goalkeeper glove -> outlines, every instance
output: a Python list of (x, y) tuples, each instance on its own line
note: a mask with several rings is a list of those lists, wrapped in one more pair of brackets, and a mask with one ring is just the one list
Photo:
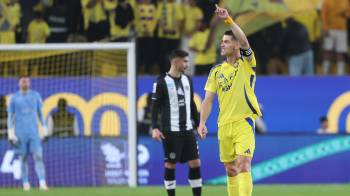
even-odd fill
[(11, 144), (11, 145), (16, 146), (18, 145), (19, 141), (15, 133), (15, 129), (13, 128), (9, 128), (8, 131), (8, 139)]
[(46, 126), (43, 126), (42, 128), (42, 132), (39, 133), (41, 134), (39, 134), (42, 141), (45, 142), (47, 141), (48, 137), (48, 130)]

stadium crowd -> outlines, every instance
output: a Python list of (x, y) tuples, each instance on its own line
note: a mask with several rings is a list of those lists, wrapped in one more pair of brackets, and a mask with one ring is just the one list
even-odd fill
[[(213, 64), (220, 58), (217, 54), (219, 40), (214, 38), (220, 22), (212, 15), (216, 3), (220, 4), (220, 0), (84, 0), (77, 1), (60, 0), (0, 0), (0, 44), (29, 43), (95, 42), (119, 42), (134, 41), (137, 45), (137, 56), (138, 74), (156, 74), (168, 70), (167, 54), (174, 49), (180, 47), (191, 52), (190, 58), (194, 68), (189, 74), (207, 75)], [(319, 0), (318, 6), (291, 14), (291, 16), (268, 25), (249, 35), (249, 39), (257, 57), (259, 64), (257, 72), (261, 74), (284, 74), (297, 75), (334, 74), (343, 75), (349, 72), (347, 65), (348, 42), (347, 38), (350, 13), (348, 0), (335, 1), (331, 0)], [(268, 4), (283, 4), (282, 0), (247, 1), (253, 6)], [(233, 13), (237, 18), (248, 11), (240, 13)]]

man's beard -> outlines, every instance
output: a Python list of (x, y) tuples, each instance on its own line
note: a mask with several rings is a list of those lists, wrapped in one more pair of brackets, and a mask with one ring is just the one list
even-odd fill
[(29, 87), (22, 87), (21, 90), (24, 91), (28, 91), (29, 89)]

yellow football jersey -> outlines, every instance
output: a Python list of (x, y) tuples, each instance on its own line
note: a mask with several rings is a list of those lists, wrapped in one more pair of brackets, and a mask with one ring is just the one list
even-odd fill
[(174, 2), (167, 2), (166, 4), (160, 3), (158, 4), (157, 9), (157, 18), (159, 21), (158, 36), (159, 38), (174, 39), (181, 39), (180, 24), (184, 19), (184, 16), (183, 11), (181, 6)]
[(219, 109), (218, 126), (237, 121), (245, 118), (250, 117), (254, 118), (262, 115), (258, 105), (258, 102), (254, 92), (254, 89), (256, 77), (255, 69), (256, 67), (256, 61), (253, 53), (253, 57), (250, 62), (243, 57), (237, 60), (237, 68), (227, 62), (214, 66), (210, 72), (207, 82), (205, 86), (205, 90), (213, 93), (217, 93), (219, 105)]
[(46, 42), (46, 38), (50, 35), (50, 29), (48, 25), (44, 20), (40, 21), (39, 21), (35, 19), (30, 22), (30, 23), (27, 31), (29, 35), (28, 38), (28, 42), (31, 43), (44, 43)]

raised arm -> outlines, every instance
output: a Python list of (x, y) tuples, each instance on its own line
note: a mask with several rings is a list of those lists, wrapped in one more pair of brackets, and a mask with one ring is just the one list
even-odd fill
[(200, 114), (200, 121), (198, 129), (198, 133), (203, 140), (206, 136), (206, 135), (208, 132), (205, 124), (211, 112), (212, 108), (213, 101), (215, 96), (215, 93), (208, 91), (206, 91), (205, 97), (201, 105)]
[(245, 34), (241, 28), (235, 23), (229, 14), (227, 10), (227, 9), (219, 7), (216, 3), (216, 8), (215, 12), (218, 17), (225, 20), (225, 23), (230, 26), (231, 29), (233, 33), (239, 42), (241, 46), (242, 49), (249, 49), (250, 47), (248, 40)]

